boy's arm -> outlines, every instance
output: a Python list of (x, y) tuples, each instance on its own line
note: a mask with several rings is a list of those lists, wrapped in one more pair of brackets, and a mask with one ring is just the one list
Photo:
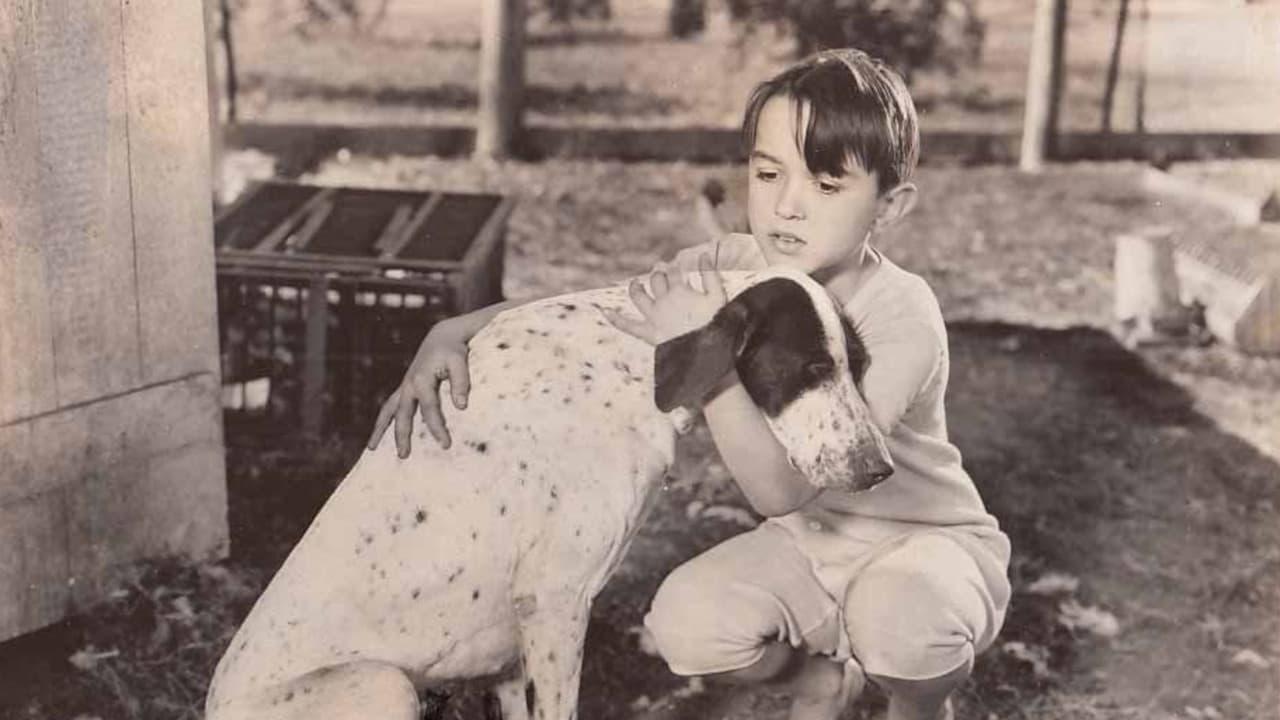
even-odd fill
[[(754, 509), (765, 516), (783, 515), (798, 509), (822, 492), (792, 466), (785, 450), (773, 435), (761, 411), (755, 405), (738, 380), (736, 372), (730, 372), (719, 387), (723, 389), (704, 404), (703, 411), (717, 448), (728, 469)], [(872, 361), (863, 379), (862, 392), (873, 422), (887, 437), (899, 423), (923, 387), (931, 380), (940, 360), (944, 341), (926, 322), (896, 325), (894, 339), (875, 343), (869, 350)]]
[(367, 445), (369, 450), (376, 448), (387, 428), (394, 422), (395, 443), (400, 457), (407, 457), (410, 451), (414, 412), (419, 409), (423, 420), (433, 437), (444, 447), (449, 447), (450, 437), (440, 408), (439, 391), (442, 382), (448, 378), (454, 406), (459, 409), (465, 408), (470, 382), (467, 361), (467, 342), (501, 312), (540, 299), (536, 297), (520, 300), (507, 300), (437, 322), (423, 340), (397, 389), (383, 402)]
[(704, 404), (703, 412), (717, 448), (730, 473), (754, 509), (764, 516), (775, 516), (787, 514), (805, 505), (820, 493), (821, 489), (811, 483), (791, 465), (785, 450), (772, 433), (762, 412), (754, 403), (738, 379), (736, 371), (730, 371), (720, 386), (721, 390)]

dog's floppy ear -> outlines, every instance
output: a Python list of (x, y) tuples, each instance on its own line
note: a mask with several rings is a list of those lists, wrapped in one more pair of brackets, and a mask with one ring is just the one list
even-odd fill
[(710, 323), (703, 327), (659, 344), (655, 349), (655, 403), (662, 412), (669, 412), (677, 407), (699, 407), (704, 397), (725, 374), (731, 370), (754, 325), (753, 314), (746, 303), (740, 298), (731, 301), (719, 310)]

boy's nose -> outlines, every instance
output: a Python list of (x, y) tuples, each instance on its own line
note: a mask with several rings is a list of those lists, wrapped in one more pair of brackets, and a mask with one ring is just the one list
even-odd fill
[(803, 217), (803, 210), (798, 191), (791, 182), (786, 182), (780, 191), (775, 206), (775, 214), (782, 219), (799, 219)]

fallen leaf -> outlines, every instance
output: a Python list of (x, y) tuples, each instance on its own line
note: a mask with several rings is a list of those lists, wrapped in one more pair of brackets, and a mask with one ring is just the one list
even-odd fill
[(1099, 636), (1109, 638), (1119, 634), (1119, 624), (1117, 618), (1111, 613), (1096, 607), (1083, 605), (1073, 599), (1069, 599), (1059, 604), (1059, 622), (1071, 629), (1081, 629)]
[(1050, 572), (1041, 576), (1026, 587), (1026, 592), (1039, 595), (1069, 594), (1075, 592), (1079, 586), (1078, 578), (1064, 573)]
[(91, 646), (77, 650), (68, 660), (73, 666), (80, 670), (88, 672), (93, 670), (100, 661), (117, 657), (120, 654), (118, 650), (113, 650), (102, 652), (97, 651)]
[(705, 508), (699, 517), (720, 520), (737, 524), (748, 529), (755, 528), (758, 524), (756, 518), (744, 509), (726, 505), (716, 505)]
[(1250, 649), (1242, 649), (1233, 656), (1231, 661), (1233, 665), (1239, 665), (1259, 669), (1269, 669), (1272, 665), (1271, 661)]
[(1009, 641), (1002, 646), (1002, 650), (1016, 659), (1031, 665), (1035, 676), (1042, 679), (1046, 679), (1052, 676), (1052, 672), (1048, 666), (1049, 652), (1047, 648), (1037, 645), (1028, 645), (1019, 641)]

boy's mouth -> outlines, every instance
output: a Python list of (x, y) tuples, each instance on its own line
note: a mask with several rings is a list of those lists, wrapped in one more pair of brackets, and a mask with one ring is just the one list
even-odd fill
[(768, 236), (775, 247), (784, 252), (788, 252), (797, 250), (805, 245), (805, 241), (798, 236), (791, 233), (783, 232), (770, 232)]

